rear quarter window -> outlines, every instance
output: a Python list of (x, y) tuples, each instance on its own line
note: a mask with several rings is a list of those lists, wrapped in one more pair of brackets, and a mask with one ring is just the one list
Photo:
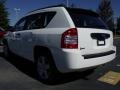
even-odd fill
[(45, 15), (45, 22), (44, 26), (46, 27), (50, 22), (53, 18), (55, 16), (56, 12), (46, 12)]

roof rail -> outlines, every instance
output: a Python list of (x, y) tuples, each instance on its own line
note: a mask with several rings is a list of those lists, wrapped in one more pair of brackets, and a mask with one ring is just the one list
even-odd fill
[(57, 5), (49, 6), (42, 8), (36, 9), (32, 11), (28, 12), (29, 13), (39, 10), (47, 8), (58, 7), (67, 7), (65, 5), (61, 4)]

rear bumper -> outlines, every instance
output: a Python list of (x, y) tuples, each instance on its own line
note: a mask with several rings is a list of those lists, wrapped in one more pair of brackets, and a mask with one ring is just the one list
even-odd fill
[(93, 54), (87, 55), (83, 55), (84, 59), (87, 59), (100, 57), (110, 55), (116, 53), (114, 52), (116, 51), (112, 50), (110, 51), (109, 51), (101, 53)]
[(88, 55), (84, 55), (82, 56), (80, 51), (74, 50), (58, 50), (57, 53), (55, 49), (55, 53), (53, 50), (52, 52), (53, 54), (51, 55), (55, 55), (53, 57), (57, 68), (59, 71), (63, 73), (68, 72), (79, 71), (83, 69), (89, 68), (100, 65), (104, 64), (113, 60), (114, 58), (115, 60), (116, 52), (116, 47), (113, 47), (112, 50), (110, 50), (106, 52), (95, 54)]

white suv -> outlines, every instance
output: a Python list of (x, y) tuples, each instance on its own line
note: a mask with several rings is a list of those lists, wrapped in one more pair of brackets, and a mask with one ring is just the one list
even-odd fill
[(14, 31), (7, 34), (4, 41), (5, 46), (4, 48), (4, 52), (6, 57), (10, 56), (11, 52), (34, 62), (36, 66), (36, 70), (38, 74), (39, 79), (43, 80), (44, 81), (49, 81), (53, 80), (54, 77), (58, 71), (62, 73), (78, 71), (88, 68), (95, 67), (106, 63), (111, 61), (115, 58), (116, 54), (116, 48), (113, 44), (113, 36), (112, 32), (108, 29), (99, 16), (99, 15), (94, 12), (89, 10), (72, 8), (58, 7), (50, 7), (48, 8), (40, 9), (30, 12), (16, 23)]

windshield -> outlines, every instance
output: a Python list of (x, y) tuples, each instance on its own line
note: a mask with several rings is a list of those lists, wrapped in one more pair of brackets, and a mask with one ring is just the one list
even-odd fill
[(104, 22), (102, 21), (100, 17), (96, 15), (90, 14), (86, 13), (88, 14), (84, 13), (74, 12), (70, 12), (70, 15), (76, 27), (85, 28), (93, 28), (104, 29), (108, 29)]

